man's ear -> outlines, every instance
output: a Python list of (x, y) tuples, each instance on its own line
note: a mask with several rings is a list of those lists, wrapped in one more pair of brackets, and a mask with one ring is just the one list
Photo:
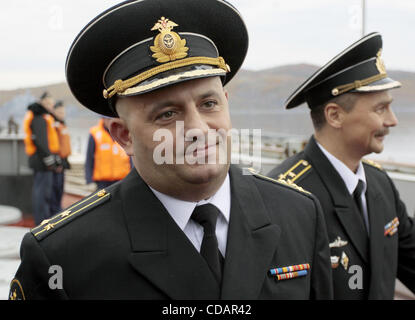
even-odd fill
[(133, 149), (133, 145), (130, 133), (125, 121), (123, 119), (119, 118), (114, 118), (110, 120), (109, 124), (109, 128), (108, 128), (112, 137), (113, 137), (115, 141), (119, 143), (122, 148), (124, 149), (127, 154), (127, 155), (132, 156), (134, 155)]
[(327, 124), (334, 128), (338, 129), (342, 127), (344, 119), (345, 114), (345, 110), (339, 105), (335, 103), (328, 103), (325, 107), (324, 111)]

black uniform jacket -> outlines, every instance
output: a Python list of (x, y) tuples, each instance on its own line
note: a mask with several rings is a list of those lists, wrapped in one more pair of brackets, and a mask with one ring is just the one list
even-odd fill
[[(24, 299), (211, 299), (219, 296), (223, 299), (332, 299), (332, 283), (327, 234), (320, 205), (315, 197), (281, 184), (257, 176), (243, 175), (239, 168), (231, 166), (230, 172), (231, 190), (231, 213), (221, 293), (205, 261), (142, 179), (134, 169), (125, 179), (102, 191), (96, 193), (35, 228), (24, 237), (21, 247), (21, 264), (11, 285), (10, 298)], [(310, 268), (306, 276), (277, 281), (268, 274), (268, 269), (310, 263)], [(57, 276), (60, 267), (63, 275), (63, 288), (52, 290), (50, 284), (55, 288), (59, 283)]]
[[(393, 299), (396, 276), (409, 288), (415, 292), (415, 228), (414, 221), (407, 214), (406, 209), (393, 183), (386, 173), (379, 166), (372, 162), (363, 162), (366, 177), (367, 189), (366, 195), (370, 228), (370, 237), (367, 232), (352, 197), (349, 193), (343, 180), (320, 149), (313, 136), (304, 151), (288, 159), (267, 175), (292, 181), (315, 195), (319, 200), (323, 209), (329, 237), (331, 255), (333, 260), (334, 299)], [(399, 221), (398, 232), (385, 234), (385, 226), (397, 217)], [(355, 265), (362, 267), (363, 279), (357, 279), (358, 272)], [(337, 241), (339, 236), (342, 243)]]

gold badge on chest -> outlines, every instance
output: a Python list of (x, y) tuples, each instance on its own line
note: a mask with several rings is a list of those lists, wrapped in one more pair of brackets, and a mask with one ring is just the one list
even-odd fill
[(341, 239), (339, 235), (333, 242), (329, 243), (329, 248), (339, 248), (347, 245), (349, 243), (346, 241)]
[(341, 257), (341, 261), (340, 261), (342, 266), (343, 266), (346, 271), (347, 271), (349, 262), (349, 259), (346, 253), (343, 250)]
[(339, 256), (332, 256), (330, 257), (331, 259), (331, 265), (333, 269), (335, 269), (339, 266), (339, 262), (340, 258)]

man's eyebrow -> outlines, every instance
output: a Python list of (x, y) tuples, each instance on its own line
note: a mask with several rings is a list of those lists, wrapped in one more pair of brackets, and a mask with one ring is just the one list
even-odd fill
[[(150, 117), (156, 113), (160, 110), (166, 107), (172, 106), (177, 104), (172, 100), (164, 100), (166, 101), (162, 101), (154, 103), (148, 106), (149, 114)], [(220, 94), (215, 90), (210, 90), (208, 91), (197, 95), (197, 98), (201, 100), (214, 96), (218, 96)]]
[(214, 96), (218, 96), (219, 95), (217, 91), (215, 90), (210, 90), (206, 92), (199, 95), (198, 97), (199, 99), (203, 99)]
[(376, 106), (384, 105), (388, 105), (392, 103), (394, 99), (392, 98), (388, 99), (386, 99), (382, 100), (377, 103), (376, 102)]
[(167, 100), (163, 101), (157, 102), (148, 106), (149, 111), (149, 115), (150, 117), (156, 113), (160, 110), (166, 107), (174, 105), (174, 102), (170, 100)]

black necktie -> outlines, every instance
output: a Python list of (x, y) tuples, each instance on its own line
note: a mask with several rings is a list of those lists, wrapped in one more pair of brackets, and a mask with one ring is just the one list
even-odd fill
[(204, 204), (206, 205), (197, 206), (194, 210), (192, 214), (191, 218), (202, 226), (204, 230), (204, 234), (202, 242), (201, 247), (200, 253), (207, 263), (218, 283), (221, 284), (222, 272), (222, 260), (223, 258), (218, 248), (218, 243), (215, 232), (216, 226), (217, 217), (220, 212), (214, 205), (210, 204)]
[(367, 230), (366, 220), (364, 216), (363, 204), (362, 199), (362, 194), (364, 187), (364, 183), (363, 181), (359, 179), (358, 183), (353, 193), (354, 200), (358, 208), (365, 227)]

